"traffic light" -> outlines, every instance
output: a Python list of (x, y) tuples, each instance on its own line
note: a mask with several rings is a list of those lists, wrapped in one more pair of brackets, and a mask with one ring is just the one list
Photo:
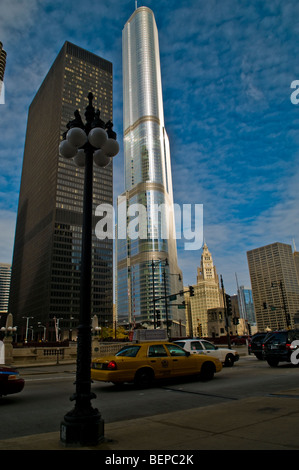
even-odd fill
[(202, 337), (202, 324), (200, 323), (198, 323), (198, 336), (201, 337)]
[(239, 318), (238, 317), (234, 317), (233, 319), (233, 323), (234, 325), (238, 325), (239, 323)]
[(264, 310), (268, 308), (268, 306), (266, 302), (263, 302), (263, 308)]
[(225, 293), (226, 300), (226, 304), (227, 312), (228, 316), (232, 316), (232, 308), (231, 299), (230, 295), (226, 294)]
[(193, 286), (189, 286), (189, 289), (190, 297), (193, 296), (194, 296), (194, 287)]
[(160, 327), (161, 325), (161, 319), (160, 310), (158, 310), (156, 311), (157, 317), (157, 327)]

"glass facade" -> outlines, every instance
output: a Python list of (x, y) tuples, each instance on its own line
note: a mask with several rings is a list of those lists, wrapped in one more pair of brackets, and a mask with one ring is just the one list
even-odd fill
[(128, 132), (124, 138), (124, 149), (126, 157), (125, 170), (125, 184), (127, 191), (139, 183), (149, 181), (164, 184), (165, 182), (165, 175), (163, 169), (164, 150), (161, 144), (163, 141), (163, 137), (160, 126), (157, 122), (149, 120), (145, 122), (141, 122), (135, 129)]
[[(124, 120), (125, 192), (118, 198), (118, 211), (122, 203), (125, 208), (125, 230), (120, 229), (120, 220), (118, 220), (117, 253), (117, 277), (116, 304), (119, 323), (125, 321), (153, 324), (154, 310), (159, 313), (161, 321), (172, 320), (172, 332), (185, 325), (185, 312), (172, 305), (170, 300), (165, 301), (165, 295), (174, 294), (183, 289), (180, 271), (177, 264), (177, 254), (174, 225), (170, 154), (168, 138), (164, 125), (164, 120), (158, 34), (157, 27), (153, 13), (148, 7), (139, 7), (133, 14), (126, 24), (123, 31), (123, 76)], [(182, 303), (183, 297), (178, 297), (176, 304)], [(142, 214), (137, 210), (141, 205), (143, 209)]]
[[(78, 109), (83, 120), (85, 109), (88, 104), (87, 94), (91, 91), (94, 96), (93, 105), (101, 110), (101, 119), (106, 122), (112, 118), (112, 64), (105, 60), (66, 41), (30, 106), (28, 119), (13, 260), (10, 306), (20, 330), (24, 323), (23, 316), (33, 316), (32, 324), (36, 326), (39, 321), (48, 327), (49, 337), (54, 327), (54, 317), (60, 320), (59, 325), (65, 332), (76, 327), (79, 312), (81, 249), (84, 169), (75, 166), (74, 161), (60, 158), (58, 147), (67, 124), (74, 116), (74, 111)], [(98, 314), (100, 324), (112, 323), (113, 307), (113, 240), (98, 240), (93, 229), (92, 252), (92, 315)], [(93, 215), (97, 206), (102, 203), (113, 204), (113, 169), (111, 164), (105, 168), (94, 167), (93, 194)], [(98, 220), (94, 214), (93, 221), (94, 229)]]
[(251, 325), (256, 323), (254, 308), (252, 293), (252, 291), (249, 287), (240, 286), (238, 298), (239, 304), (239, 309), (241, 313), (241, 317), (248, 321)]

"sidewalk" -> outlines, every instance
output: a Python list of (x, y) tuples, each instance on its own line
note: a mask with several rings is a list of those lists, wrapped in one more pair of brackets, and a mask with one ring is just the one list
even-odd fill
[(226, 404), (213, 405), (208, 407), (157, 415), (150, 417), (105, 424), (105, 441), (95, 447), (65, 447), (60, 443), (59, 431), (52, 433), (35, 435), (0, 441), (0, 450), (93, 450), (106, 451), (170, 450), (180, 451), (187, 450), (299, 450), (299, 389), (285, 390), (268, 397), (258, 397), (241, 400)]

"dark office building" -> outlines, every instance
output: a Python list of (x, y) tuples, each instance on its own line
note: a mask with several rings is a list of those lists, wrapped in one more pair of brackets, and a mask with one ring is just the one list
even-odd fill
[[(101, 111), (101, 120), (107, 121), (112, 118), (112, 64), (101, 58), (66, 41), (31, 104), (29, 110), (14, 248), (10, 300), (10, 311), (14, 317), (14, 324), (18, 326), (19, 335), (24, 333), (25, 317), (34, 317), (29, 321), (34, 328), (36, 339), (38, 331), (42, 336), (42, 328), (38, 328), (38, 322), (47, 327), (48, 339), (55, 339), (54, 329), (55, 323), (54, 319), (59, 320), (60, 336), (67, 337), (76, 326), (79, 313), (82, 218), (84, 169), (77, 167), (72, 160), (64, 159), (59, 156), (59, 144), (68, 122), (74, 118), (74, 111), (78, 110), (85, 121), (84, 111), (88, 103), (87, 95), (90, 91), (94, 94), (93, 106)], [(92, 315), (98, 315), (100, 325), (112, 322), (113, 306), (113, 240), (98, 240), (93, 229), (92, 290)], [(93, 215), (97, 206), (102, 203), (113, 204), (113, 172), (112, 163), (106, 168), (94, 167)], [(97, 221), (94, 216), (94, 228)]]
[(277, 242), (269, 245), (257, 248), (247, 252), (247, 256), (252, 289), (252, 293), (257, 325), (259, 331), (265, 331), (270, 328), (270, 330), (294, 327), (294, 317), (298, 314), (299, 306), (299, 288), (294, 258), (291, 245)]

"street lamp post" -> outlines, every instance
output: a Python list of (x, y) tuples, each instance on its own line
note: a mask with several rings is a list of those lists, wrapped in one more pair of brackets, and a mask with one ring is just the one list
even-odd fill
[(229, 327), (230, 327), (228, 315), (228, 308), (227, 301), (225, 295), (223, 280), (222, 275), (220, 275), (221, 285), (222, 292), (223, 298), (224, 307), (225, 315), (225, 319), (227, 334), (228, 348), (231, 349), (230, 329)]
[(154, 261), (153, 259), (151, 264), (152, 268), (152, 279), (153, 297), (153, 315), (154, 325), (154, 329), (156, 329), (156, 316), (155, 299), (155, 289), (154, 274), (155, 266)]
[[(283, 286), (283, 284), (281, 280), (278, 282), (281, 292), (283, 303), (283, 309), (284, 311), (287, 328), (290, 328), (291, 324), (290, 315), (287, 311), (287, 309), (285, 297)], [(277, 286), (277, 283), (275, 282), (271, 282), (271, 288), (273, 288)]]
[(21, 318), (26, 319), (26, 327), (25, 342), (26, 344), (28, 341), (28, 334), (29, 324), (29, 320), (35, 318), (33, 317), (23, 317)]
[(38, 322), (38, 327), (43, 328), (43, 341), (46, 341), (46, 326), (41, 324), (41, 322)]
[(53, 319), (54, 320), (55, 330), (56, 342), (60, 341), (59, 340), (59, 330), (60, 330), (59, 326), (60, 320), (64, 320), (63, 319), (62, 317), (57, 319), (55, 316)]
[(168, 312), (167, 295), (166, 277), (166, 273), (165, 268), (164, 266), (163, 275), (164, 288), (165, 304), (165, 308), (166, 320), (166, 324), (167, 338), (169, 338), (169, 329)]
[(34, 337), (34, 327), (33, 326), (29, 326), (29, 330), (31, 331), (31, 340), (33, 343)]
[(65, 415), (60, 428), (60, 438), (63, 445), (97, 445), (104, 437), (104, 423), (98, 410), (91, 407), (91, 399), (96, 398), (95, 394), (91, 392), (91, 374), (90, 370), (91, 362), (91, 265), (92, 243), (92, 215), (93, 175), (93, 161), (97, 166), (104, 167), (110, 163), (112, 157), (118, 153), (119, 146), (116, 140), (116, 134), (112, 129), (113, 125), (111, 121), (104, 123), (100, 118), (100, 110), (96, 111), (92, 105), (93, 95), (88, 93), (89, 104), (85, 110), (86, 124), (83, 124), (79, 111), (75, 111), (75, 120), (69, 122), (67, 126), (68, 131), (64, 135), (64, 139), (61, 143), (59, 149), (61, 157), (72, 158), (77, 166), (85, 167), (83, 210), (81, 268), (80, 303), (77, 349), (76, 391), (70, 400), (76, 402), (73, 409)]
[[(166, 314), (167, 336), (168, 338), (170, 337), (169, 332), (169, 328), (172, 323), (172, 321), (169, 322), (168, 313), (167, 295), (166, 278), (166, 271), (164, 266), (163, 276), (164, 284), (165, 308), (166, 312)], [(168, 276), (178, 276), (179, 281), (181, 281), (182, 280), (181, 275), (180, 273), (168, 273)], [(165, 265), (166, 266), (168, 265), (168, 261)], [(176, 295), (178, 294), (174, 294), (175, 299), (176, 297)], [(180, 329), (181, 331), (181, 326)]]

